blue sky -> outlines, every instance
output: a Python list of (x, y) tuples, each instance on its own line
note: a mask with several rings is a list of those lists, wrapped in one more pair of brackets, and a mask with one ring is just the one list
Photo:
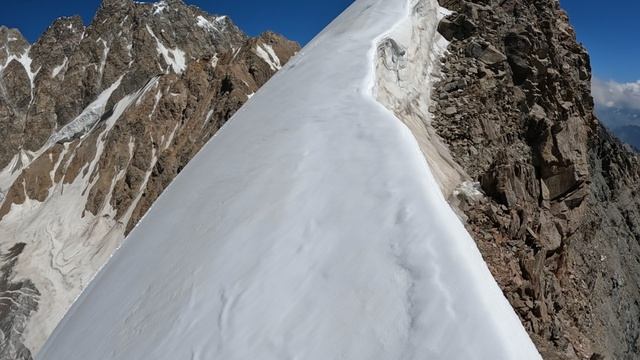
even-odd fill
[[(640, 0), (609, 0), (605, 3), (601, 0), (561, 0), (561, 4), (568, 10), (572, 22), (577, 29), (579, 40), (585, 44), (590, 51), (595, 75), (601, 79), (612, 80), (622, 83), (640, 80), (640, 22), (638, 18), (640, 11)], [(352, 0), (321, 0), (315, 1), (297, 0), (188, 0), (186, 1), (214, 13), (228, 15), (245, 31), (251, 35), (255, 35), (269, 28), (303, 44), (307, 42), (328, 23), (352, 2)], [(80, 14), (88, 24), (99, 4), (99, 0), (63, 0), (59, 1), (43, 0), (4, 1), (0, 15), (0, 24), (19, 28), (31, 42), (36, 39), (57, 16)]]
[(600, 78), (620, 82), (632, 82), (640, 80), (640, 0), (560, 0), (561, 4), (567, 11), (572, 23), (576, 29), (578, 38), (589, 50), (595, 75)]
[[(298, 0), (182, 0), (188, 3), (197, 6), (208, 12), (223, 15), (228, 15), (242, 30), (251, 35), (256, 35), (266, 30), (271, 30), (284, 34), (289, 38), (305, 44), (354, 1), (350, 0), (320, 0), (316, 1)], [(8, 0), (3, 2), (0, 14), (0, 25), (19, 28), (30, 41), (35, 41), (46, 28), (59, 16), (81, 15), (85, 23), (89, 23), (100, 4), (101, 0)]]

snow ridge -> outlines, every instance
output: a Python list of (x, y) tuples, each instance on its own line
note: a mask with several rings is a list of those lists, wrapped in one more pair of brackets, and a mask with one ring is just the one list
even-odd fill
[(438, 26), (436, 0), (358, 0), (293, 59), (228, 122), (173, 182), (75, 304), (39, 354), (38, 359), (259, 359), (264, 360), (315, 359), (541, 359), (538, 353), (495, 282), (474, 243), (445, 200), (413, 134), (397, 117), (374, 98), (376, 49), (381, 41), (411, 16), (417, 7), (425, 7), (428, 27)]
[(109, 100), (113, 92), (119, 87), (124, 76), (123, 74), (116, 82), (106, 89), (90, 104), (84, 109), (82, 113), (73, 120), (51, 136), (45, 146), (47, 148), (59, 141), (68, 140), (79, 134), (85, 134), (92, 126), (98, 122), (105, 112), (108, 100)]

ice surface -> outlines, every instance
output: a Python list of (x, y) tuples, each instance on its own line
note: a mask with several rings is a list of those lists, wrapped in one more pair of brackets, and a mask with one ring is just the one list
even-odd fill
[[(379, 360), (408, 359), (537, 359), (541, 358), (495, 282), (474, 243), (445, 200), (411, 131), (373, 97), (376, 45), (397, 24), (409, 19), (415, 0), (358, 0), (268, 82), (221, 130), (184, 169), (74, 305), (38, 356), (39, 360), (120, 359), (346, 359)], [(436, 0), (422, 0), (421, 5), (437, 9)], [(437, 27), (436, 10), (428, 26)]]
[[(34, 151), (30, 151), (22, 149), (16, 154), (13, 157), (9, 163), (5, 168), (0, 170), (0, 192), (5, 196), (10, 187), (21, 174), (23, 169), (27, 168), (33, 160), (39, 157), (47, 149), (45, 144), (41, 149)], [(4, 239), (5, 238), (0, 237), (0, 247)], [(0, 203), (1, 204), (3, 200)]]

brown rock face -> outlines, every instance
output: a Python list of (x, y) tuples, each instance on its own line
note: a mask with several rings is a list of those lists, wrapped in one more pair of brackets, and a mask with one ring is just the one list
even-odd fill
[(124, 0), (105, 0), (91, 25), (85, 28), (80, 18), (62, 18), (56, 21), (36, 43), (30, 46), (18, 31), (0, 28), (0, 297), (12, 301), (0, 304), (0, 359), (31, 359), (74, 299), (174, 178), (232, 115), (282, 66), (299, 50), (299, 45), (273, 33), (266, 33), (256, 38), (248, 38), (227, 17), (210, 15), (176, 0), (147, 4)]
[(462, 167), (479, 182), (486, 197), (482, 199), (463, 199), (460, 206), (468, 218), (467, 225), (495, 276), (545, 359), (634, 359), (640, 357), (640, 263), (640, 199), (637, 192), (640, 169), (637, 156), (629, 152), (603, 128), (593, 114), (593, 101), (590, 94), (591, 70), (587, 53), (577, 42), (567, 17), (556, 0), (521, 1), (517, 0), (440, 0), (441, 5), (455, 11), (440, 26), (441, 33), (453, 41), (443, 67), (444, 79), (434, 89), (435, 115), (434, 126)]

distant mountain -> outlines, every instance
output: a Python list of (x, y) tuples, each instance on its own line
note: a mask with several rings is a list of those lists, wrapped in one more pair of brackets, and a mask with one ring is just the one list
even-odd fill
[(57, 19), (36, 43), (30, 45), (18, 30), (0, 27), (0, 359), (31, 359), (72, 303), (172, 180), (215, 133), (300, 47), (272, 32), (250, 39), (227, 17), (208, 14), (179, 0), (144, 3), (127, 0), (104, 0), (93, 22), (86, 28), (79, 17)]
[(624, 142), (632, 146), (636, 151), (640, 150), (640, 126), (632, 125), (623, 126), (618, 128), (613, 129), (613, 132)]
[(640, 149), (640, 110), (628, 108), (596, 106), (596, 112), (598, 117), (604, 125), (610, 129), (619, 139), (637, 149)]

